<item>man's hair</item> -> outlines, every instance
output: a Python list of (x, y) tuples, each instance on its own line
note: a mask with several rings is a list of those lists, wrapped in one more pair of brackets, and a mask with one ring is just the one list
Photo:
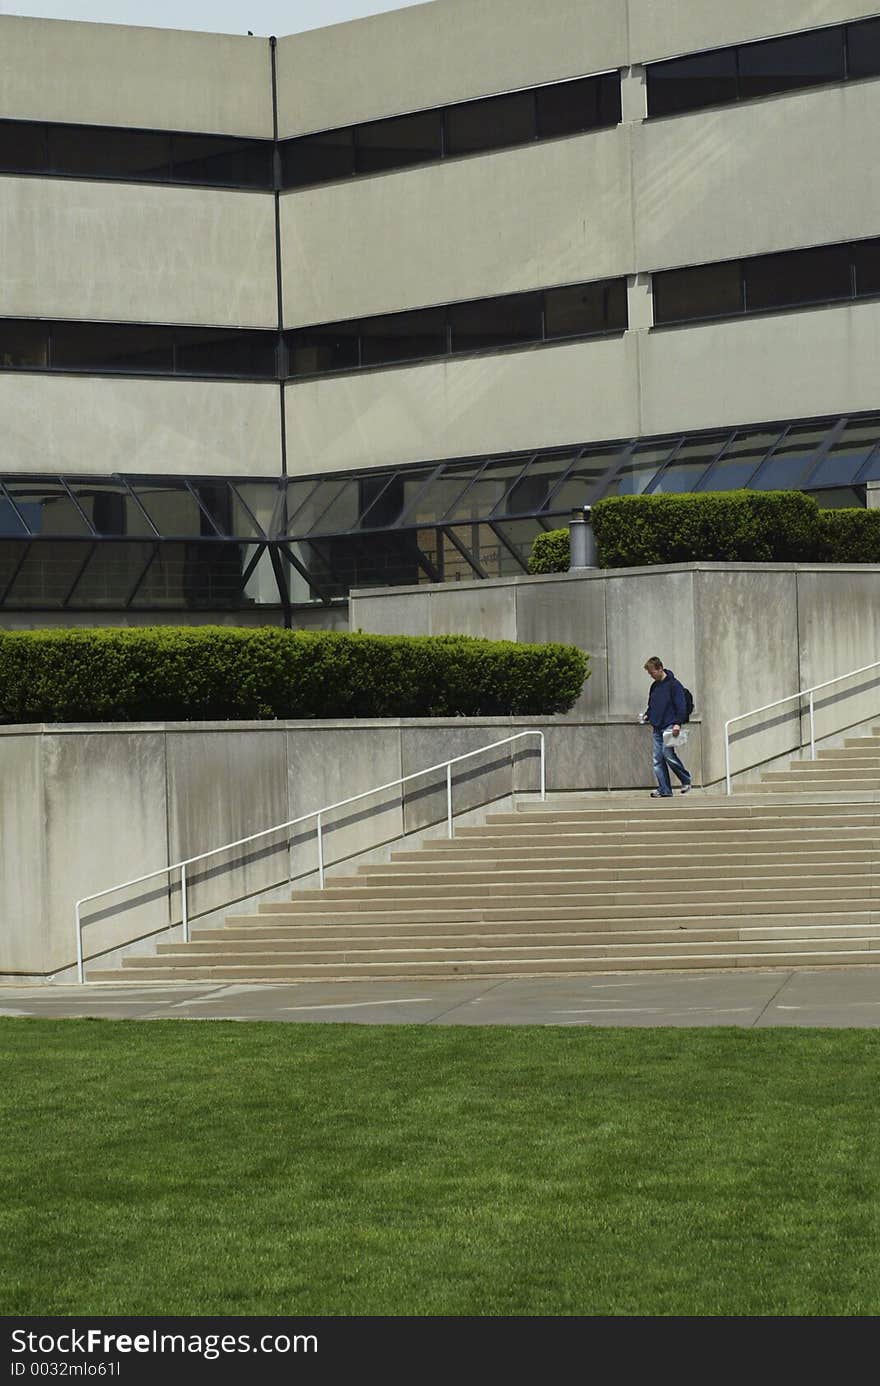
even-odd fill
[(645, 670), (649, 670), (653, 669), (656, 670), (663, 669), (664, 667), (659, 657), (653, 656), (647, 660), (644, 666)]

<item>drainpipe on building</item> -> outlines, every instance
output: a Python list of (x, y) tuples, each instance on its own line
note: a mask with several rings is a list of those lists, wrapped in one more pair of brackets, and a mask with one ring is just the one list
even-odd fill
[(591, 506), (584, 506), (573, 509), (569, 520), (570, 542), (570, 559), (569, 570), (597, 568), (595, 537), (591, 526)]

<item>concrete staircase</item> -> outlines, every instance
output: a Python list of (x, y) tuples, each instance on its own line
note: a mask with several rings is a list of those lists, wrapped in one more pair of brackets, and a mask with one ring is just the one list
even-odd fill
[[(880, 964), (880, 802), (858, 802), (858, 795), (880, 799), (880, 735), (856, 740), (807, 768), (775, 773), (731, 799), (693, 794), (654, 801), (647, 795), (559, 799), (487, 816), (484, 825), (460, 828), (454, 840), (432, 839), (416, 850), (394, 851), (388, 865), (364, 865), (352, 876), (331, 878), (326, 890), (297, 890), (289, 901), (261, 905), (255, 915), (229, 915), (224, 926), (197, 930), (189, 943), (160, 943), (154, 956), (129, 956), (117, 970), (89, 970), (89, 980), (226, 982), (536, 976), (639, 970)], [(860, 786), (848, 801), (816, 801), (817, 785), (839, 798), (840, 786)]]
[(870, 735), (846, 738), (840, 748), (817, 751), (817, 760), (792, 760), (786, 770), (767, 771), (762, 774), (760, 783), (746, 786), (747, 792), (765, 794), (778, 792), (817, 793), (840, 795), (880, 795), (880, 728), (872, 728)]

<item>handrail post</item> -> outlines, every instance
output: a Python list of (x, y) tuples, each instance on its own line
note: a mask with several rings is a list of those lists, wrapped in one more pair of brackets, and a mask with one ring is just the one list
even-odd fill
[(539, 732), (540, 744), (540, 798), (542, 802), (546, 800), (546, 771), (545, 748), (545, 738), (543, 732)]
[(318, 862), (319, 888), (324, 890), (324, 861), (323, 850), (322, 827), (322, 815), (319, 811), (317, 814), (317, 840)]
[(811, 747), (811, 759), (816, 760), (815, 739), (814, 712), (814, 694), (811, 689), (809, 696), (810, 739)]
[(447, 794), (447, 812), (448, 836), (451, 840), (454, 835), (452, 809), (452, 790), (451, 761), (446, 766)]
[(729, 719), (725, 724), (724, 732), (725, 734), (725, 758), (726, 780), (726, 794), (730, 796), (732, 791), (731, 778), (730, 755), (730, 738), (729, 733), (730, 723)]
[(186, 871), (186, 864), (181, 864), (181, 900), (183, 932), (183, 942), (188, 944), (189, 940), (189, 926), (188, 897)]
[(77, 964), (78, 980), (80, 984), (84, 984), (85, 980), (84, 971), (84, 965), (82, 941), (82, 929), (80, 913), (80, 905), (77, 901), (75, 907), (76, 929), (77, 955)]

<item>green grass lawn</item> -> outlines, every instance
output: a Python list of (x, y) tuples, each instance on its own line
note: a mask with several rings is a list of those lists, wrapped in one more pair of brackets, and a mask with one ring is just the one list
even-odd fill
[(877, 1116), (880, 1030), (486, 1028), (2, 1019), (0, 1023), (0, 1315), (875, 1315), (880, 1313), (880, 1131)]

